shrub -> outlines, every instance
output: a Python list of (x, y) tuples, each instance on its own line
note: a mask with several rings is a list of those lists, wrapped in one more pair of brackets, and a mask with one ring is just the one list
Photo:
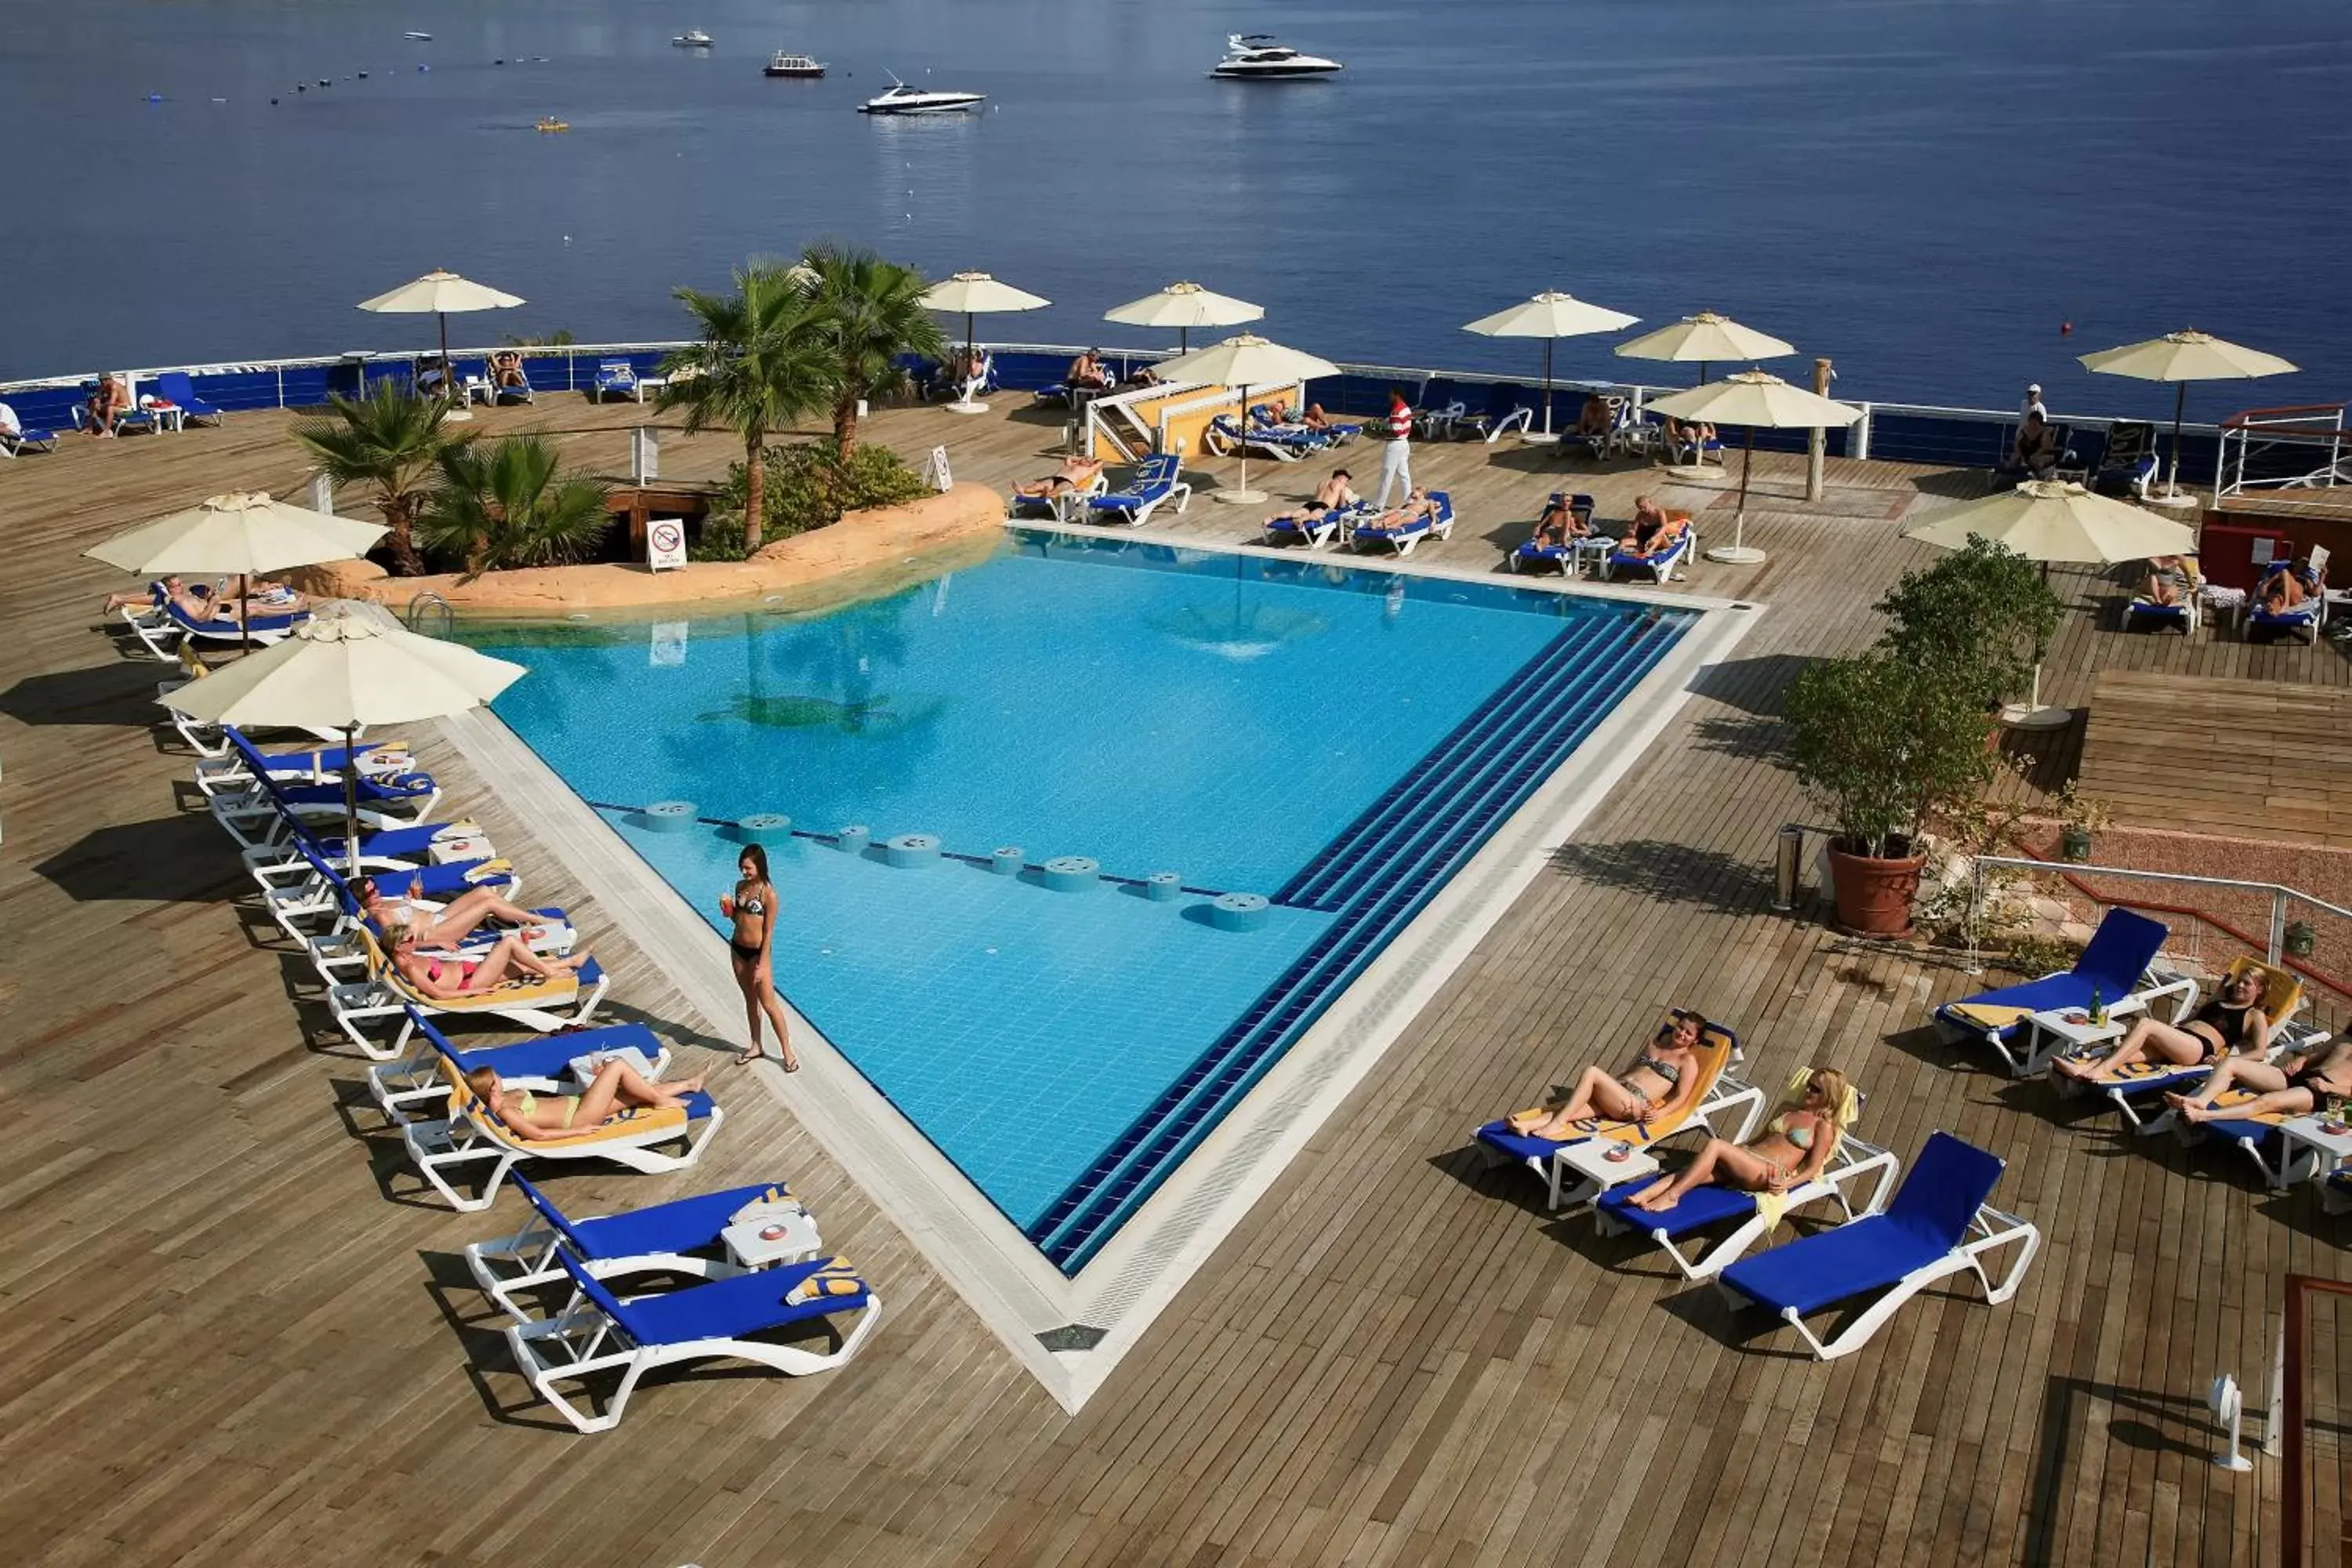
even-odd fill
[(488, 442), (460, 442), (440, 454), (441, 486), (428, 500), (416, 531), (432, 549), (461, 554), (469, 577), (487, 571), (564, 563), (579, 560), (593, 550), (612, 522), (605, 486), (584, 475), (559, 473), (557, 447), (541, 436), (525, 434)]
[[(1987, 716), (1971, 686), (1950, 679), (1948, 671), (1879, 649), (1853, 658), (1824, 660), (1804, 668), (1792, 684), (1787, 702), (1793, 759), (1801, 787), (1833, 815), (1846, 852), (1874, 858), (1912, 852), (1933, 816), (1981, 795), (1999, 759), (1987, 745)], [(1903, 839), (1899, 852), (1889, 842)]]
[(1935, 669), (1964, 686), (1985, 709), (2023, 687), (2057, 629), (2063, 607), (2031, 561), (1998, 543), (1973, 535), (1965, 548), (1947, 554), (1929, 567), (1906, 574), (1875, 607), (1891, 621), (1879, 646), (1904, 660)]
[[(845, 464), (839, 459), (837, 447), (830, 439), (769, 447), (766, 452), (762, 543), (833, 524), (847, 510), (908, 502), (931, 492), (930, 484), (888, 447), (868, 444), (856, 447)], [(690, 553), (696, 560), (740, 560), (745, 557), (746, 469), (740, 462), (733, 464)]]

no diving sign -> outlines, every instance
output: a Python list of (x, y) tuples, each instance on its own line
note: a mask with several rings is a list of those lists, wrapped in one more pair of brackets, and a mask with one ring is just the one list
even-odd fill
[(649, 521), (647, 531), (647, 563), (652, 571), (680, 568), (688, 563), (683, 520), (672, 518), (659, 518)]

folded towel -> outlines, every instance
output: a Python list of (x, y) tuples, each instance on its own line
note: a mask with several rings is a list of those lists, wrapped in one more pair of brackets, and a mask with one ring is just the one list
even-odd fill
[(836, 1257), (795, 1285), (785, 1298), (788, 1303), (797, 1305), (823, 1298), (854, 1296), (865, 1290), (866, 1286), (847, 1259)]
[(1949, 1011), (1956, 1016), (1987, 1028), (1998, 1029), (2009, 1027), (2030, 1016), (2032, 1009), (2016, 1006), (1967, 1003), (1951, 1005)]
[(759, 1197), (742, 1205), (730, 1215), (730, 1225), (762, 1224), (791, 1216), (805, 1215), (809, 1210), (791, 1194), (787, 1184), (777, 1184), (771, 1186)]

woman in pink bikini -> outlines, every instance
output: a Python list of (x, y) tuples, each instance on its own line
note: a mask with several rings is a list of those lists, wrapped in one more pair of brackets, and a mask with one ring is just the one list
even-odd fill
[(581, 969), (591, 956), (584, 949), (559, 959), (544, 959), (533, 954), (515, 935), (505, 936), (479, 960), (462, 959), (451, 954), (428, 954), (419, 951), (419, 929), (404, 923), (394, 926), (386, 932), (392, 963), (410, 988), (427, 1000), (455, 1000), (486, 994), (509, 982), (525, 977), (548, 979)]

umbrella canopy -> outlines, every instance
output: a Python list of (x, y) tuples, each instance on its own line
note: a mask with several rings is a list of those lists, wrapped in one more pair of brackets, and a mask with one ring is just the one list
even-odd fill
[(130, 530), (84, 552), (87, 555), (128, 572), (147, 574), (251, 575), (360, 556), (387, 531), (385, 526), (340, 518), (278, 500), (263, 492), (217, 494), (191, 508)]
[(2095, 373), (2177, 384), (2170, 472), (2162, 504), (2186, 504), (2177, 487), (2187, 383), (2199, 380), (2247, 379), (2295, 372), (2299, 367), (2283, 358), (2234, 344), (2190, 329), (2133, 344), (2078, 356), (2081, 363)]
[(1619, 356), (1657, 361), (1701, 363), (1701, 382), (1706, 381), (1705, 365), (1718, 361), (1754, 361), (1784, 356), (1796, 352), (1790, 344), (1711, 311), (1703, 311), (1617, 346), (1614, 352)]
[(926, 309), (945, 313), (972, 314), (1022, 311), (1045, 307), (1052, 301), (1001, 281), (982, 270), (960, 272), (925, 290), (919, 302)]
[(1861, 410), (1798, 387), (1760, 369), (1733, 374), (1723, 380), (1652, 400), (1646, 408), (1678, 419), (1758, 428), (1831, 428), (1851, 425), (1861, 417)]
[(2196, 534), (2189, 527), (2131, 504), (2100, 495), (2074, 483), (2028, 481), (2008, 489), (1941, 512), (1905, 533), (1907, 538), (1948, 549), (1963, 549), (1971, 536), (1981, 536), (2032, 560), (2046, 563), (2103, 564), (2190, 552), (2196, 549)]
[[(1240, 388), (1244, 422), (1247, 421), (1248, 388), (1272, 386), (1339, 374), (1338, 366), (1323, 359), (1245, 332), (1164, 363), (1158, 368), (1165, 378), (1214, 383)], [(1247, 446), (1240, 448), (1241, 481), (1238, 489), (1219, 492), (1221, 499), (1240, 501), (1265, 500), (1265, 496), (1247, 488)]]
[(389, 291), (361, 302), (357, 308), (378, 313), (459, 313), (518, 307), (526, 302), (520, 298), (471, 280), (445, 269), (436, 269)]
[(525, 672), (524, 667), (405, 630), (383, 616), (353, 613), (348, 605), (325, 607), (280, 643), (173, 690), (162, 700), (167, 707), (198, 721), (226, 725), (345, 730), (445, 717), (486, 703)]
[(2079, 356), (2080, 363), (2093, 372), (2168, 383), (2224, 379), (2246, 379), (2295, 372), (2300, 367), (2278, 356), (2237, 345), (2198, 331), (2182, 331), (2137, 343)]
[(1262, 319), (1265, 310), (1254, 303), (1217, 293), (1192, 281), (1176, 281), (1161, 290), (1105, 311), (1104, 321), (1121, 324), (1178, 330), (1182, 349), (1189, 350), (1189, 329), (1236, 325)]
[(1556, 290), (1546, 290), (1518, 304), (1465, 324), (1465, 331), (1488, 336), (1545, 339), (1543, 369), (1544, 398), (1544, 436), (1551, 433), (1552, 340), (1618, 330), (1635, 323), (1638, 318), (1591, 303)]

